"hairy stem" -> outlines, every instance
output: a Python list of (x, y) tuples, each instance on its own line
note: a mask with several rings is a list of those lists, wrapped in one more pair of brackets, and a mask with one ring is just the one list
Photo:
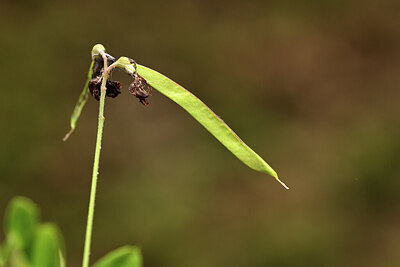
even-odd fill
[(82, 267), (88, 267), (89, 265), (90, 250), (93, 225), (94, 213), (95, 200), (97, 183), (98, 177), (99, 164), (101, 145), (102, 136), (104, 124), (104, 110), (106, 90), (106, 83), (109, 76), (109, 72), (107, 66), (107, 59), (104, 53), (101, 53), (104, 61), (104, 70), (102, 75), (101, 94), (99, 107), (98, 122), (97, 140), (96, 141), (95, 153), (93, 169), (89, 204), (88, 213), (88, 217), (86, 231), (84, 250), (83, 260)]

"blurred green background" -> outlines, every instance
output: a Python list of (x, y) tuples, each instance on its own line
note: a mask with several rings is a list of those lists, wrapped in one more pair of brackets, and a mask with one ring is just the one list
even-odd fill
[(270, 177), (249, 169), (232, 155), (180, 107), (153, 90), (149, 106), (145, 107), (126, 91), (130, 78), (119, 71), (113, 77), (124, 84), (123, 93), (116, 99), (106, 101), (105, 124), (92, 248), (92, 262), (112, 249), (128, 244), (139, 245), (143, 250), (145, 266), (185, 267), (228, 266), (400, 266), (400, 108), (400, 32), (399, 1), (352, 0), (248, 1), (65, 1), (1, 0), (0, 5), (0, 122), (0, 213), (14, 195), (28, 196), (41, 206), (43, 220), (57, 222), (65, 236), (68, 266), (79, 266), (81, 261), (97, 124), (98, 102), (91, 98), (84, 109), (76, 131), (66, 143), (60, 141), (69, 128), (69, 117), (86, 79), (92, 45), (101, 42), (114, 57), (125, 55), (170, 77), (197, 95), (228, 123), (236, 132), (276, 170), (292, 190), (286, 191)]

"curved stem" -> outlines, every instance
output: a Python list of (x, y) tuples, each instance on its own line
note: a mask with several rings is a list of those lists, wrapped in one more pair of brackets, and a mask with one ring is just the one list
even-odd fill
[(99, 107), (98, 124), (97, 137), (95, 151), (94, 163), (93, 168), (91, 189), (90, 196), (88, 212), (88, 217), (86, 231), (84, 250), (83, 260), (82, 267), (89, 267), (89, 261), (91, 241), (93, 225), (94, 213), (95, 200), (97, 183), (98, 177), (99, 164), (101, 145), (102, 136), (104, 124), (104, 109), (106, 90), (106, 83), (108, 79), (109, 73), (107, 66), (107, 59), (104, 52), (100, 51), (104, 61), (104, 70), (102, 75), (101, 94)]

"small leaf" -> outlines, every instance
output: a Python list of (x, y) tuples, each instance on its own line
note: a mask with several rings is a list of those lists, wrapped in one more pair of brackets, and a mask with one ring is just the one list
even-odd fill
[(36, 237), (33, 245), (32, 254), (32, 267), (60, 267), (60, 256), (59, 252), (63, 247), (63, 243), (61, 235), (57, 227), (53, 224), (49, 223), (46, 223), (39, 226), (37, 230)]
[[(183, 108), (202, 125), (218, 140), (240, 160), (252, 169), (271, 175), (287, 189), (289, 188), (284, 183), (280, 181), (276, 172), (256, 153), (242, 141), (230, 127), (207, 106), (198, 98), (190, 92), (165, 76), (145, 66), (137, 65), (137, 72), (146, 79), (149, 84), (154, 88), (175, 102)], [(125, 66), (126, 71), (129, 73), (133, 73), (134, 69)]]
[(142, 267), (142, 258), (141, 253), (139, 248), (132, 246), (124, 246), (109, 253), (103, 257), (97, 262), (92, 267)]
[(39, 210), (37, 206), (30, 200), (26, 198), (22, 197), (15, 197), (10, 203), (7, 209), (5, 217), (5, 231), (7, 238), (7, 242), (10, 249), (14, 249), (14, 248), (23, 250), (26, 252), (31, 246), (34, 238), (39, 216)]
[(94, 60), (92, 60), (89, 70), (88, 75), (88, 77), (82, 92), (81, 93), (75, 106), (70, 120), (70, 126), (71, 128), (69, 132), (64, 136), (63, 141), (66, 141), (76, 128), (76, 124), (81, 114), (82, 110), (88, 99), (89, 93), (89, 81), (91, 80), (93, 71)]

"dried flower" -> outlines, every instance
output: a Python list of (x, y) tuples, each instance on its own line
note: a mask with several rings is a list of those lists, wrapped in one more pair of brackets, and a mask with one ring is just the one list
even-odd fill
[[(102, 77), (98, 76), (89, 81), (89, 88), (90, 92), (95, 99), (99, 101), (100, 100), (101, 92), (101, 87)], [(107, 88), (106, 92), (106, 96), (109, 97), (115, 98), (116, 97), (121, 93), (120, 88), (121, 90), (121, 83), (118, 81), (107, 80), (106, 87)]]
[[(99, 57), (95, 59), (92, 71), (93, 71), (92, 78), (89, 82), (89, 89), (91, 94), (95, 99), (99, 101), (100, 99), (101, 94), (101, 90), (102, 74), (104, 70), (104, 64), (103, 59)], [(113, 81), (109, 79), (106, 84), (106, 96), (109, 97), (115, 98), (116, 97), (121, 93), (120, 88), (121, 90), (121, 83), (118, 81)], [(110, 65), (114, 63), (115, 62), (115, 58), (107, 54), (106, 53), (107, 59), (107, 64)]]
[(152, 88), (147, 82), (144, 78), (135, 72), (131, 75), (133, 76), (134, 80), (130, 85), (128, 89), (131, 94), (132, 94), (139, 99), (140, 103), (141, 103), (146, 106), (149, 104), (146, 99), (150, 96), (149, 92)]

